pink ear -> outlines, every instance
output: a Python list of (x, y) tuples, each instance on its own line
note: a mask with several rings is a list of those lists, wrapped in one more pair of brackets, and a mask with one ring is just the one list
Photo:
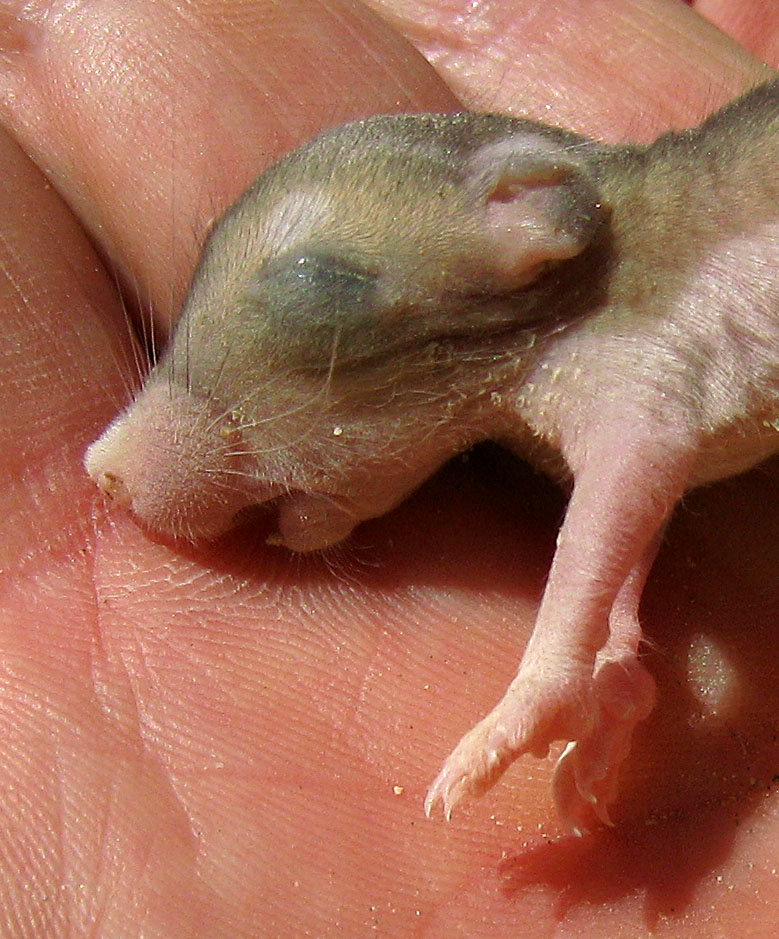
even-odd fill
[(592, 240), (605, 216), (594, 181), (590, 176), (584, 158), (579, 162), (573, 158), (573, 153), (529, 128), (508, 137), (485, 144), (476, 151), (470, 161), (468, 181), (476, 203), (474, 209), (477, 219), (481, 216), (484, 235), (495, 274), (518, 287), (533, 281), (549, 263), (565, 260), (579, 254)]

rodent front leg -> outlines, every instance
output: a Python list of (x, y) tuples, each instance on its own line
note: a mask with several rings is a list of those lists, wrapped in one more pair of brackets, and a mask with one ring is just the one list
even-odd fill
[(597, 655), (593, 674), (595, 709), (589, 730), (577, 740), (570, 742), (558, 760), (554, 776), (554, 797), (559, 816), (571, 830), (580, 832), (591, 824), (594, 817), (606, 824), (612, 824), (608, 810), (616, 797), (619, 767), (630, 751), (632, 734), (635, 724), (649, 715), (655, 702), (655, 681), (637, 657), (642, 634), (638, 613), (642, 592), (662, 539), (663, 526), (635, 565), (620, 589), (609, 615), (609, 636)]
[[(529, 752), (542, 757), (555, 739), (583, 744), (575, 769), (581, 780), (592, 774), (586, 764), (587, 752), (599, 763), (593, 772), (603, 784), (597, 793), (583, 785), (583, 799), (597, 801), (599, 794), (614, 796), (610, 780), (627, 752), (632, 727), (651, 710), (655, 684), (636, 655), (640, 632), (635, 612), (661, 529), (688, 482), (694, 450), (689, 441), (652, 439), (650, 422), (637, 421), (632, 425), (644, 428), (630, 441), (622, 426), (604, 428), (588, 449), (589, 456), (576, 471), (575, 484), (536, 623), (517, 674), (499, 704), (460, 741), (429, 790), (425, 805), (428, 816), (440, 801), (446, 817), (462, 799), (484, 793), (519, 755)], [(568, 812), (568, 825), (577, 830), (579, 810)]]

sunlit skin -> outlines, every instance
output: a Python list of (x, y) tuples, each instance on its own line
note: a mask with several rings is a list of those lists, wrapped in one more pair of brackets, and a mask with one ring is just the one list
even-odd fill
[[(690, 497), (672, 525), (644, 597), (645, 654), (663, 702), (637, 735), (610, 831), (575, 841), (558, 826), (548, 792), (553, 763), (520, 760), (499, 788), (446, 824), (424, 820), (421, 805), (426, 786), (452, 743), (501, 693), (529, 636), (564, 503), (554, 488), (489, 453), (450, 467), (392, 515), (359, 529), (344, 550), (305, 561), (265, 545), (262, 523), (201, 551), (152, 540), (96, 493), (80, 467), (84, 448), (124, 402), (133, 359), (115, 282), (154, 308), (161, 328), (176, 314), (208, 221), (273, 159), (328, 124), (382, 110), (454, 108), (453, 86), (467, 105), (521, 111), (608, 139), (650, 138), (668, 125), (690, 124), (761, 77), (746, 47), (771, 56), (772, 14), (716, 4), (712, 14), (738, 24), (737, 45), (680, 3), (507, 3), (480, 22), (456, 20), (471, 4), (374, 3), (399, 33), (348, 3), (199, 3), (183, 7), (138, 1), (89, 5), (23, 25), (2, 19), (5, 172), (2, 179), (3, 400), (2, 685), (3, 742), (2, 931), (11, 934), (191, 935), (342, 934), (533, 934), (616, 930), (690, 936), (714, 921), (725, 934), (776, 922), (776, 666), (777, 473), (775, 464)], [(439, 78), (402, 39), (403, 31), (437, 62)], [(81, 224), (109, 262), (107, 274), (79, 228)], [(51, 189), (28, 156), (49, 173)]]

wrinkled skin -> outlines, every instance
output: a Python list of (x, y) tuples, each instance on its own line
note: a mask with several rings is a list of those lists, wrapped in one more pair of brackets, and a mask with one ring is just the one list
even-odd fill
[[(132, 359), (112, 273), (168, 321), (178, 307), (206, 225), (273, 158), (329, 123), (391, 108), (440, 110), (453, 104), (448, 81), (467, 104), (519, 110), (609, 139), (649, 137), (670, 124), (690, 124), (759, 76), (758, 62), (680, 3), (520, 3), (490, 4), (373, 2), (438, 65), (439, 79), (397, 34), (353, 4), (292, 2), (262, 17), (255, 3), (135, 3), (35, 4), (24, 27), (3, 14), (2, 117), (12, 139), (3, 140), (3, 498), (0, 579), (4, 797), (1, 932), (14, 935), (119, 935), (418, 934), (644, 934), (694, 935), (714, 922), (724, 934), (769, 932), (777, 917), (776, 668), (777, 464), (691, 496), (670, 529), (645, 596), (646, 660), (659, 685), (661, 706), (639, 731), (613, 816), (618, 828), (576, 841), (560, 832), (548, 794), (552, 763), (520, 762), (497, 791), (462, 812), (454, 827), (425, 822), (420, 806), (426, 784), (449, 745), (500, 693), (529, 634), (563, 505), (553, 488), (489, 455), (450, 468), (391, 516), (363, 528), (342, 552), (320, 560), (292, 559), (251, 530), (200, 552), (151, 541), (98, 498), (79, 467), (83, 449), (123, 401)], [(708, 4), (745, 46), (769, 57), (778, 26), (766, 6)], [(84, 239), (79, 221), (111, 264), (106, 274)], [(106, 24), (123, 23), (106, 65)], [(57, 191), (48, 188), (25, 154), (44, 167)]]

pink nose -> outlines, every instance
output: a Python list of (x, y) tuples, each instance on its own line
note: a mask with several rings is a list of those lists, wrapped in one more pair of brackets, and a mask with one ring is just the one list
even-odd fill
[(114, 473), (106, 470), (96, 470), (94, 474), (93, 478), (97, 485), (106, 496), (124, 508), (130, 508), (132, 501), (130, 494), (122, 478)]

